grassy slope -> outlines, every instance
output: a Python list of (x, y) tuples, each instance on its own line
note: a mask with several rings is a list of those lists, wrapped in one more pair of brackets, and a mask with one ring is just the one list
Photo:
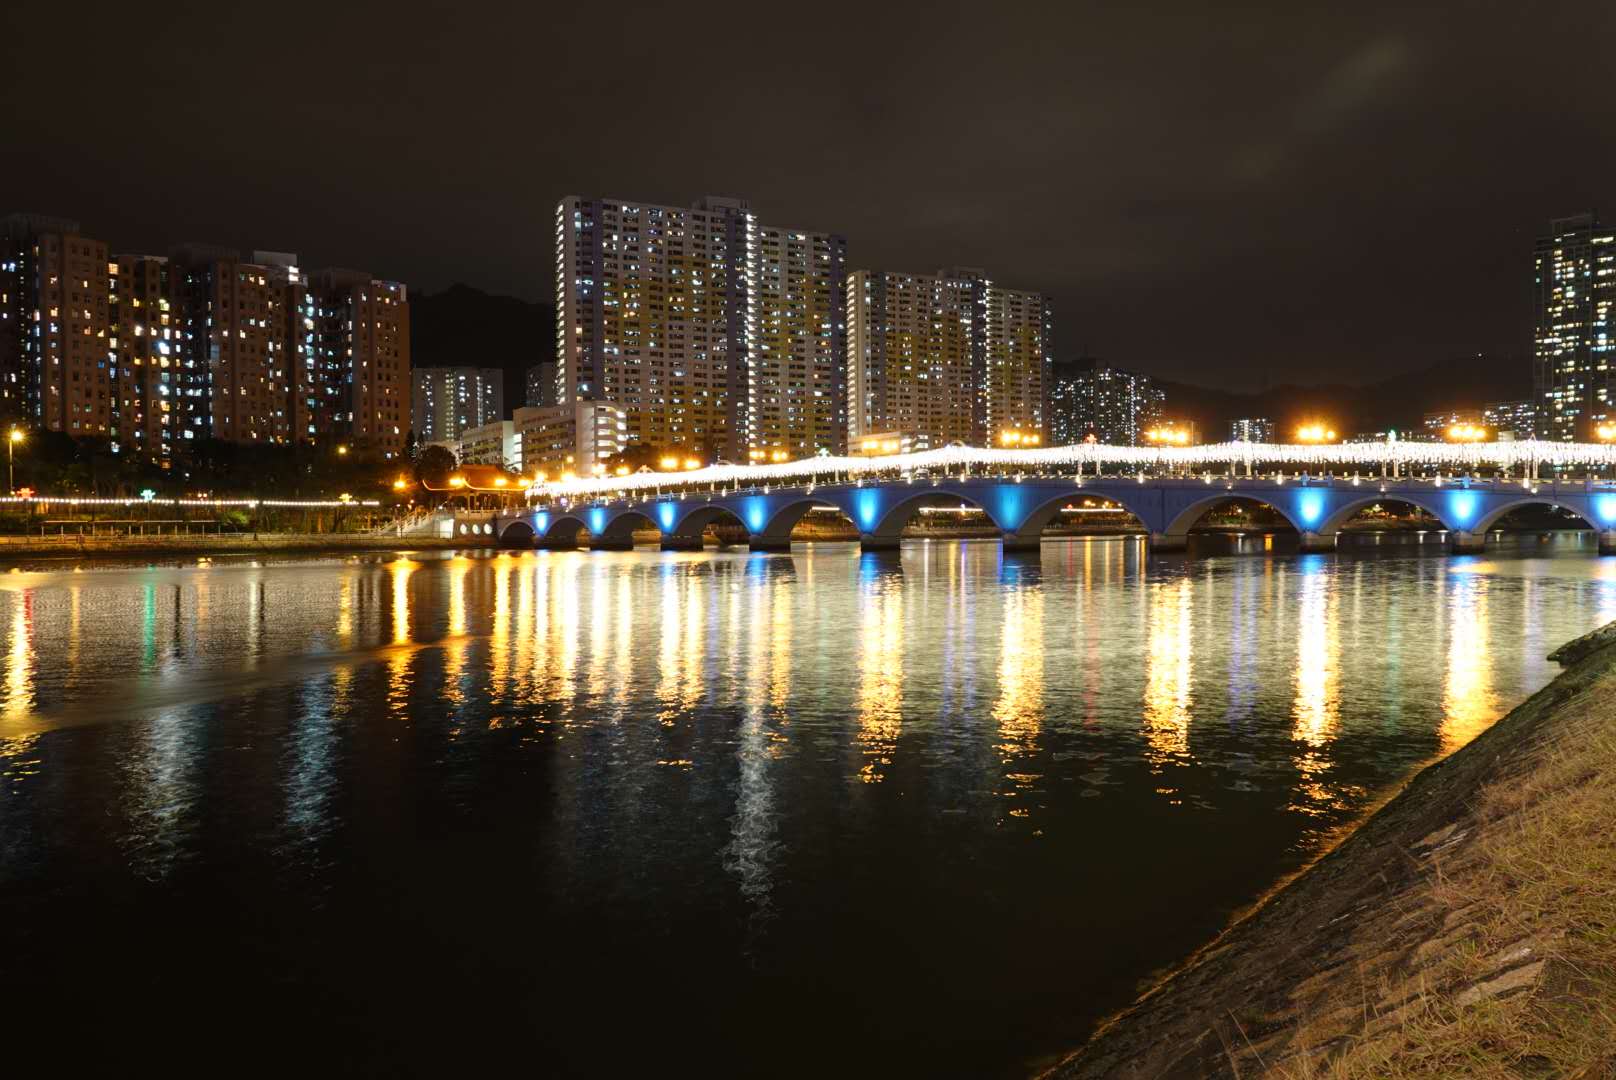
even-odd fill
[(1054, 1071), (1058, 1077), (1285, 1077), (1289, 1078), (1428, 1077), (1558, 1077), (1585, 1080), (1616, 1073), (1616, 783), (1616, 648), (1606, 646), (1585, 657), (1465, 749), (1426, 770), (1334, 851), (1240, 923)]

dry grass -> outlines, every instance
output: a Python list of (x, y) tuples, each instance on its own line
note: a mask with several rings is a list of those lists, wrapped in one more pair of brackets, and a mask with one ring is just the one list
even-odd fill
[(1362, 985), (1366, 1022), (1358, 1033), (1319, 1044), (1304, 1029), (1293, 1044), (1314, 1050), (1268, 1066), (1267, 1074), (1297, 1080), (1346, 1080), (1415, 1077), (1551, 1077), (1583, 1080), (1616, 1075), (1616, 680), (1605, 678), (1564, 707), (1570, 720), (1556, 727), (1555, 739), (1524, 758), (1519, 769), (1484, 789), (1469, 816), (1470, 837), (1436, 858), (1414, 901), (1456, 914), (1460, 937), (1431, 957), (1401, 1001), (1388, 997), (1386, 985)]

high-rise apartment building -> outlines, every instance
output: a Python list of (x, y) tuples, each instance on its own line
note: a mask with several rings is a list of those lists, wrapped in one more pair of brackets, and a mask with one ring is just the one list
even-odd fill
[(744, 385), (744, 408), (736, 411), (741, 424), (736, 441), (746, 448), (749, 461), (845, 453), (847, 445), (846, 395), (845, 238), (834, 234), (761, 226), (749, 233), (748, 272), (749, 336), (741, 374)]
[(155, 463), (171, 462), (181, 433), (183, 360), (190, 353), (186, 327), (175, 302), (172, 269), (167, 257), (120, 255), (109, 266), (111, 287), (109, 296), (113, 354), (118, 358), (115, 384), (118, 445)]
[(567, 197), (557, 207), (557, 401), (562, 405), (587, 400), (608, 401), (625, 412), (628, 442), (664, 447), (702, 444), (736, 461), (781, 449), (796, 456), (845, 446), (840, 374), (845, 368), (845, 330), (839, 310), (846, 241), (837, 235), (761, 225), (742, 200), (708, 196), (689, 208), (599, 198)]
[(318, 368), (327, 379), (340, 379), (329, 424), (332, 435), (372, 448), (386, 459), (402, 458), (411, 420), (408, 292), (402, 283), (376, 279), (364, 271), (326, 270), (314, 276), (310, 288), (314, 302)]
[(1537, 404), (1536, 428), (1539, 437), (1552, 440), (1590, 440), (1596, 426), (1612, 419), (1616, 348), (1616, 231), (1601, 225), (1593, 212), (1552, 220), (1548, 234), (1538, 239), (1534, 253), (1534, 375)]
[(111, 276), (106, 243), (82, 235), (77, 221), (13, 214), (0, 223), (0, 351), (0, 379), (4, 404), (14, 417), (74, 436), (110, 437), (115, 433), (113, 384), (116, 361), (111, 344)]
[(1055, 363), (1050, 397), (1051, 437), (1056, 444), (1069, 445), (1092, 438), (1098, 442), (1111, 445), (1133, 446), (1145, 444), (1145, 433), (1161, 419), (1165, 395), (1152, 385), (1149, 377), (1109, 366), (1093, 357)]
[(989, 444), (1023, 444), (1029, 435), (1041, 441), (1048, 434), (1046, 408), (1050, 376), (1051, 307), (1041, 294), (989, 286), (986, 291), (985, 357), (978, 398), (982, 429)]
[(1229, 437), (1233, 442), (1271, 443), (1275, 442), (1275, 424), (1272, 419), (1264, 417), (1246, 417), (1231, 421)]
[(542, 361), (527, 368), (525, 375), (525, 407), (538, 408), (557, 404), (557, 365), (554, 360)]
[(746, 345), (746, 250), (755, 219), (742, 201), (708, 197), (689, 208), (567, 196), (556, 209), (559, 405), (585, 400), (609, 401), (624, 411), (629, 441), (658, 446), (703, 443), (728, 451), (732, 445), (734, 386)]
[(419, 442), (447, 441), (459, 438), (464, 431), (496, 422), (504, 417), (504, 372), (496, 368), (454, 367), (413, 369), (412, 427)]
[(294, 256), (256, 252), (251, 262), (232, 250), (189, 244), (177, 250), (172, 258), (186, 293), (189, 351), (181, 359), (193, 361), (180, 372), (185, 408), (182, 422), (189, 427), (191, 438), (211, 437), (231, 442), (288, 443), (292, 437), (291, 389), (294, 372), (296, 294), (288, 286), (299, 279)]
[(106, 243), (83, 237), (74, 221), (15, 214), (0, 221), (0, 407), (15, 418), (72, 436), (107, 438), (114, 448), (167, 464), (185, 446), (210, 437), (244, 443), (318, 442), (328, 438), (364, 442), (388, 458), (402, 455), (408, 420), (408, 325), (405, 287), (353, 272), (329, 272), (312, 288), (289, 253), (254, 252), (249, 260), (234, 250), (190, 243), (167, 255), (109, 255)]
[(1500, 438), (1511, 438), (1521, 440), (1537, 439), (1537, 403), (1530, 399), (1487, 403), (1482, 410), (1482, 423)]
[(921, 449), (956, 442), (981, 445), (1048, 437), (1046, 406), (1049, 389), (1050, 308), (1041, 294), (998, 288), (977, 268), (949, 268), (930, 275), (860, 270), (849, 275), (847, 288), (849, 439), (882, 432), (910, 432)]

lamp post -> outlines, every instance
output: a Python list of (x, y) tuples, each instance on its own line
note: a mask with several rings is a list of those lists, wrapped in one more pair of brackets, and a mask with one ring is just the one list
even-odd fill
[(7, 442), (8, 452), (8, 494), (15, 494), (14, 473), (14, 451), (17, 444), (25, 438), (24, 432), (15, 426), (10, 429)]

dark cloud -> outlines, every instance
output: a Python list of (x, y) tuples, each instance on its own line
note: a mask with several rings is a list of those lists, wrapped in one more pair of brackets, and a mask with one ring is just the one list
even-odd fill
[(359, 264), (433, 290), (458, 280), (531, 298), (551, 297), (553, 203), (572, 191), (681, 202), (709, 192), (745, 195), (768, 221), (847, 232), (855, 265), (924, 269), (947, 264), (982, 265), (1008, 283), (1053, 294), (1062, 350), (1080, 346), (1169, 377), (1252, 385), (1267, 377), (1367, 380), (1457, 354), (1525, 352), (1530, 240), (1547, 218), (1601, 203), (1616, 186), (1616, 144), (1604, 58), (1616, 42), (1616, 9), (1603, 2), (1492, 3), (919, 5), (337, 4), (218, 5), (176, 1), (156, 6), (11, 4), (0, 16), (0, 68), (9, 107), (0, 206), (75, 215), (120, 249), (160, 249), (185, 238), (300, 252), (308, 263)]

